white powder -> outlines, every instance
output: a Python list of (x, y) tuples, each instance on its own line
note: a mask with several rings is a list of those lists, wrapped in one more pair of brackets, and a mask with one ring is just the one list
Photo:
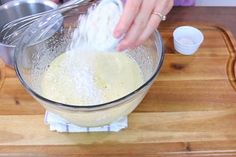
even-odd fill
[(194, 42), (191, 38), (185, 37), (181, 38), (180, 37), (179, 42), (182, 44), (189, 45), (193, 45), (194, 43)]
[(102, 103), (101, 96), (101, 91), (96, 88), (94, 84), (94, 81), (93, 74), (90, 69), (91, 69), (91, 67), (84, 65), (86, 66), (81, 65), (83, 66), (72, 66), (70, 70), (70, 74), (76, 90), (78, 94), (78, 98), (84, 102), (82, 103), (89, 105), (89, 104), (93, 104)]
[(113, 37), (113, 31), (119, 20), (123, 9), (123, 3), (119, 0), (102, 0), (98, 5), (90, 7), (86, 15), (82, 15), (78, 20), (77, 27), (73, 33), (71, 45), (68, 47), (66, 63), (68, 71), (68, 75), (72, 78), (73, 83), (76, 87), (76, 90), (78, 94), (78, 98), (82, 99), (88, 104), (102, 103), (101, 96), (101, 91), (95, 87), (94, 80), (94, 73), (91, 66), (93, 65), (91, 59), (91, 55), (95, 52), (106, 52), (113, 51), (113, 52), (120, 40)]
[(102, 0), (99, 4), (88, 9), (88, 11), (87, 15), (80, 16), (77, 27), (78, 27), (74, 32), (70, 49), (83, 49), (91, 51), (110, 51), (114, 50), (121, 39), (117, 39), (113, 37), (113, 32), (119, 20), (123, 10), (123, 5), (121, 1), (119, 0)]

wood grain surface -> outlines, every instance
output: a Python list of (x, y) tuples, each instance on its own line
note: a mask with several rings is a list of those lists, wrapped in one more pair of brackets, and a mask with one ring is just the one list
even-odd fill
[(236, 156), (236, 88), (235, 69), (236, 47), (234, 39), (230, 32), (217, 26), (197, 25), (193, 25), (203, 31), (205, 38), (204, 43), (196, 54), (191, 56), (185, 56), (178, 54), (174, 51), (172, 40), (172, 31), (180, 24), (166, 24), (161, 27), (160, 30), (164, 40), (166, 50), (164, 64), (158, 77), (143, 101), (129, 117), (129, 127), (118, 133), (72, 133), (74, 134), (50, 132), (47, 126), (43, 124), (44, 113), (44, 109), (25, 91), (16, 77), (14, 71), (0, 62), (0, 156), (8, 155), (17, 156), (33, 156), (36, 154), (39, 156), (75, 156), (79, 155), (86, 156), (196, 156)]

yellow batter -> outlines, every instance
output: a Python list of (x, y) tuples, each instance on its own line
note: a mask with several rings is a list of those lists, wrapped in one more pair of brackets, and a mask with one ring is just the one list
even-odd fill
[(91, 105), (108, 102), (122, 97), (128, 94), (136, 89), (143, 84), (143, 77), (140, 69), (137, 63), (125, 53), (113, 53), (87, 53), (85, 56), (85, 53), (79, 53), (74, 57), (70, 61), (69, 53), (64, 53), (54, 59), (45, 73), (42, 82), (41, 86), (42, 92), (45, 97), (55, 101), (68, 104), (81, 105)]

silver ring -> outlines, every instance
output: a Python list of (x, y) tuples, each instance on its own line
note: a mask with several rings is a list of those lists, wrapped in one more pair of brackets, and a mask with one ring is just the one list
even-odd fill
[(165, 21), (166, 19), (166, 15), (164, 15), (158, 12), (154, 12), (151, 14), (158, 15), (162, 21)]

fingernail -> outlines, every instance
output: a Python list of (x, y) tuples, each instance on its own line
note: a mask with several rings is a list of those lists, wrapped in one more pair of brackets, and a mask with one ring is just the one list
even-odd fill
[(119, 31), (115, 31), (114, 33), (114, 37), (117, 38), (118, 38), (122, 35), (121, 34)]
[(117, 51), (119, 52), (123, 51), (122, 48), (123, 47), (117, 47)]
[(117, 47), (117, 51), (121, 52), (121, 51), (125, 50), (125, 49), (124, 45), (120, 45)]

